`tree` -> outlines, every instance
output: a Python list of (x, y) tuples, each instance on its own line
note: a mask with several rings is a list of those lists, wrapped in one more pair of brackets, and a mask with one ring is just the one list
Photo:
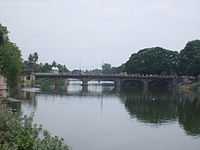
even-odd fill
[(32, 54), (29, 54), (28, 60), (31, 65), (33, 62), (33, 58)]
[(36, 65), (37, 62), (39, 57), (37, 52), (36, 51), (33, 55), (33, 60)]
[(43, 65), (42, 63), (40, 66), (40, 71), (43, 72), (51, 72), (51, 70), (52, 68), (50, 64), (46, 63)]
[(39, 67), (40, 68), (38, 64), (37, 64), (39, 57), (37, 52), (32, 53), (34, 54), (29, 54), (28, 61), (29, 62), (25, 61), (24, 64), (24, 69), (27, 71), (31, 72), (35, 72), (39, 71)]
[[(21, 52), (19, 48), (14, 43), (10, 42), (7, 36), (8, 30), (7, 32), (7, 28), (0, 25), (0, 37), (1, 41), (0, 48), (0, 74), (6, 77), (7, 79), (8, 85), (11, 89), (12, 88), (16, 87), (18, 82), (18, 78), (20, 74), (22, 65)], [(2, 37), (3, 35), (3, 39)]]
[(52, 63), (52, 67), (57, 67), (57, 64), (54, 60)]
[(0, 68), (1, 72), (7, 79), (9, 87), (14, 88), (17, 84), (19, 75), (20, 75), (22, 64), (21, 53), (18, 47), (14, 44), (10, 42), (7, 42), (7, 43), (2, 46), (1, 45), (0, 52)]
[(8, 41), (8, 37), (7, 36), (8, 32), (6, 27), (5, 27), (0, 24), (0, 45), (3, 45), (3, 43), (6, 43), (4, 42)]
[(29, 55), (28, 60), (29, 61), (24, 61), (24, 71), (27, 72), (50, 72), (52, 71), (52, 67), (57, 67), (59, 70), (59, 72), (67, 72), (69, 71), (65, 65), (58, 64), (54, 61), (53, 60), (52, 64), (46, 63), (42, 64), (44, 63), (38, 63), (40, 64), (37, 63), (39, 58), (38, 53), (36, 52), (34, 53)]
[(23, 117), (17, 113), (5, 112), (1, 112), (0, 115), (0, 149), (3, 150), (69, 150), (69, 147), (65, 144), (64, 143), (63, 139), (56, 136), (53, 136), (47, 131), (42, 128), (41, 125), (37, 125), (33, 123), (33, 118)]
[(128, 73), (132, 73), (151, 74), (173, 74), (176, 72), (178, 65), (178, 53), (173, 51), (167, 50), (159, 47), (155, 47), (153, 48), (148, 48), (141, 50), (137, 53), (132, 54), (132, 55), (128, 61), (125, 64), (124, 70)]
[(195, 76), (200, 74), (200, 40), (193, 40), (195, 41), (191, 41), (187, 43), (184, 49), (180, 52), (179, 61), (179, 68), (180, 74), (189, 75), (195, 75)]
[(38, 53), (36, 52), (32, 53), (34, 54), (29, 54), (28, 60), (30, 64), (36, 64), (39, 58)]
[(112, 72), (111, 64), (105, 63), (102, 65), (102, 73), (107, 74), (113, 73)]
[(69, 71), (65, 65), (58, 64), (56, 65), (59, 71), (59, 72), (64, 73), (65, 72), (69, 72)]

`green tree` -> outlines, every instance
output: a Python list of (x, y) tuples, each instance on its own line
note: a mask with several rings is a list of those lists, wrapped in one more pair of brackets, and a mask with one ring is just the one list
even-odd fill
[(132, 73), (151, 74), (173, 74), (176, 72), (178, 65), (178, 53), (173, 51), (167, 50), (159, 47), (155, 47), (153, 48), (149, 48), (141, 50), (137, 53), (132, 54), (132, 55), (129, 60), (125, 63), (124, 71), (125, 71), (128, 73)]
[(8, 32), (6, 27), (5, 27), (0, 24), (0, 45), (2, 45), (6, 42), (8, 41), (8, 37), (7, 36)]
[(50, 64), (46, 63), (43, 65), (44, 64), (40, 65), (40, 71), (43, 72), (51, 72), (52, 67), (51, 66)]
[(65, 65), (57, 64), (57, 66), (59, 70), (59, 72), (65, 73), (63, 72), (69, 72), (69, 71)]
[(29, 54), (28, 61), (31, 65), (33, 62), (33, 58), (32, 54)]
[(104, 74), (108, 74), (112, 73), (112, 69), (111, 64), (105, 63), (102, 65), (102, 73)]
[(21, 70), (22, 64), (21, 53), (18, 47), (13, 43), (9, 41), (7, 34), (8, 33), (7, 28), (0, 25), (0, 36), (2, 36), (3, 36), (3, 38), (1, 37), (0, 52), (0, 74), (1, 74), (7, 78), (8, 86), (11, 88), (13, 88), (17, 86), (18, 80)]
[(32, 53), (34, 54), (29, 54), (28, 60), (30, 64), (36, 64), (39, 58), (38, 53), (36, 52)]
[(57, 67), (57, 64), (54, 60), (52, 63), (52, 67)]
[(23, 117), (19, 117), (19, 115), (7, 112), (3, 113), (0, 113), (0, 149), (3, 150), (69, 150), (69, 146), (65, 145), (63, 139), (60, 138), (56, 136), (51, 136), (48, 132), (48, 131), (42, 129), (42, 127), (35, 124), (33, 124), (33, 119), (31, 118)]
[(179, 66), (180, 74), (189, 75), (195, 75), (195, 76), (200, 74), (200, 40), (193, 40), (195, 41), (188, 42), (185, 47), (180, 53), (179, 60)]
[(0, 47), (0, 69), (2, 74), (7, 78), (8, 84), (11, 88), (17, 86), (18, 77), (19, 77), (21, 71), (22, 63), (21, 57), (21, 53), (18, 47), (14, 44), (10, 42), (7, 42), (7, 43)]
[(36, 64), (39, 58), (38, 53), (36, 51), (33, 55), (33, 62)]
[(40, 66), (37, 64), (39, 57), (37, 52), (32, 53), (34, 54), (29, 54), (28, 61), (24, 61), (24, 69), (26, 73), (27, 71), (30, 72), (35, 72), (39, 71)]

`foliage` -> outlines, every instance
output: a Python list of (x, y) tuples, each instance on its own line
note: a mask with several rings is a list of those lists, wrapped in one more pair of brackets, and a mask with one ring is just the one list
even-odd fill
[(8, 40), (7, 36), (8, 32), (6, 27), (5, 27), (0, 24), (0, 45), (2, 45)]
[(69, 71), (65, 65), (57, 64), (56, 68), (57, 67), (59, 71), (59, 72), (64, 73), (65, 72), (69, 72)]
[(39, 59), (39, 56), (37, 52), (34, 53), (29, 55), (28, 60), (26, 61), (24, 61), (24, 72), (41, 72), (48, 73), (52, 71), (52, 67), (57, 67), (59, 71), (59, 72), (64, 73), (62, 72), (67, 72), (69, 71), (65, 65), (63, 65), (59, 64), (54, 61), (53, 60), (52, 64), (46, 63), (42, 64), (44, 63), (38, 63), (40, 64), (37, 63)]
[(58, 138), (57, 136), (53, 137), (46, 131), (44, 131), (41, 127), (41, 126), (34, 125), (31, 118), (26, 118), (28, 117), (21, 118), (17, 115), (12, 113), (4, 112), (6, 113), (0, 113), (0, 121), (1, 119), (0, 126), (0, 149), (3, 150), (68, 150), (69, 148), (63, 143), (63, 139)]
[(194, 41), (188, 42), (185, 47), (180, 53), (179, 59), (180, 69), (179, 67), (180, 73), (180, 74), (189, 75), (195, 75), (195, 76), (200, 74), (200, 40), (196, 40)]
[(56, 67), (57, 65), (57, 64), (54, 60), (52, 63), (52, 67)]
[[(16, 87), (19, 75), (21, 71), (22, 62), (21, 57), (21, 53), (19, 49), (14, 43), (10, 42), (7, 36), (8, 31), (7, 31), (6, 27), (4, 27), (0, 25), (0, 35), (1, 39), (0, 46), (0, 73), (6, 77), (8, 82), (9, 87), (11, 88)], [(1, 40), (3, 39), (3, 41)], [(3, 35), (3, 38), (2, 37)]]
[(111, 65), (112, 64), (104, 63), (102, 66), (102, 73), (106, 74), (110, 74), (112, 72)]
[(3, 75), (7, 78), (8, 84), (11, 88), (16, 86), (18, 78), (19, 74), (20, 76), (21, 68), (21, 55), (20, 51), (16, 45), (12, 43), (9, 42), (0, 48), (0, 70), (1, 70)]
[(51, 72), (52, 68), (52, 65), (47, 63), (43, 64), (40, 64), (40, 72), (47, 72), (45, 73)]
[(45, 78), (47, 79), (38, 79), (36, 80), (36, 84), (39, 84), (40, 85), (40, 89), (43, 91), (49, 91), (53, 90), (62, 91), (66, 90), (64, 88), (65, 83), (64, 79), (57, 79), (59, 80), (53, 79), (49, 79)]
[(39, 57), (37, 52), (32, 53), (34, 54), (29, 54), (28, 60), (23, 62), (25, 63), (23, 64), (24, 68), (24, 72), (36, 72), (38, 70), (39, 66), (38, 67), (37, 62), (39, 58)]
[(37, 63), (39, 56), (38, 58), (38, 54), (39, 53), (35, 52), (34, 53), (29, 55), (28, 60), (30, 63), (35, 64), (36, 64), (36, 61)]
[(102, 65), (102, 73), (105, 74), (116, 74), (121, 72), (121, 68), (119, 67), (112, 67), (111, 64), (105, 63)]
[(178, 53), (173, 51), (167, 50), (159, 47), (155, 47), (153, 48), (149, 48), (141, 50), (137, 53), (133, 54), (127, 62), (126, 61), (125, 67), (125, 71), (129, 73), (133, 73), (150, 74), (173, 74), (176, 72), (178, 65)]

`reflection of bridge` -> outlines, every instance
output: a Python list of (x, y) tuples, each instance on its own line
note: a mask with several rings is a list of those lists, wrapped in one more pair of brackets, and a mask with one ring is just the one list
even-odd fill
[[(135, 74), (131, 75), (117, 74), (81, 74), (63, 73), (35, 73), (31, 75), (33, 77), (28, 77), (33, 80), (40, 78), (44, 78), (55, 79), (55, 80), (60, 79), (76, 79), (82, 81), (82, 86), (87, 88), (89, 80), (90, 81), (113, 81), (117, 90), (120, 90), (121, 87), (125, 81), (139, 81), (143, 83), (144, 90), (147, 90), (150, 82), (156, 81), (160, 81), (165, 82), (173, 86), (175, 86), (180, 78), (181, 79), (186, 78), (184, 77), (180, 77), (169, 75), (141, 75)], [(187, 77), (188, 79), (192, 79), (192, 77)]]
[[(87, 103), (88, 97), (95, 97), (91, 99), (94, 100), (95, 98), (95, 103), (99, 102), (102, 108), (106, 104), (106, 100), (120, 100), (125, 107), (127, 111), (132, 118), (136, 118), (140, 122), (147, 123), (153, 125), (157, 127), (163, 124), (174, 122), (179, 122), (180, 126), (184, 128), (184, 129), (188, 135), (200, 136), (200, 99), (199, 95), (192, 95), (194, 94), (189, 95), (187, 94), (185, 95), (181, 93), (179, 94), (170, 93), (166, 92), (162, 93), (137, 93), (132, 92), (130, 93), (113, 93), (110, 91), (106, 91), (101, 93), (96, 91), (83, 93), (80, 91), (75, 92), (62, 93), (45, 93), (41, 92), (35, 99), (35, 93), (27, 93), (29, 94), (24, 93), (23, 96), (25, 96), (24, 99), (28, 99), (30, 100), (25, 100), (21, 103), (28, 105), (29, 109), (33, 109), (34, 113), (37, 106), (37, 102), (41, 100), (53, 100), (53, 101), (59, 97), (65, 96), (63, 100), (70, 100), (71, 95), (74, 98), (84, 96), (78, 100), (82, 100)], [(34, 98), (30, 98), (30, 96), (34, 96)], [(112, 97), (111, 99), (107, 97)]]

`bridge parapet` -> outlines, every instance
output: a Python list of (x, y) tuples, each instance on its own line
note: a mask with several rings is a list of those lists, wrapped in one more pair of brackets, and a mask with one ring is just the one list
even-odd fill
[(152, 75), (130, 74), (126, 75), (118, 74), (81, 74), (65, 73), (34, 73), (33, 75), (37, 78), (59, 78), (57, 77), (64, 78), (77, 78), (75, 79), (84, 78), (92, 78), (90, 79), (97, 78), (112, 78), (113, 80), (117, 78), (122, 79), (128, 79), (126, 78), (132, 79), (130, 78), (135, 79), (172, 79), (177, 78), (177, 76), (171, 75)]

